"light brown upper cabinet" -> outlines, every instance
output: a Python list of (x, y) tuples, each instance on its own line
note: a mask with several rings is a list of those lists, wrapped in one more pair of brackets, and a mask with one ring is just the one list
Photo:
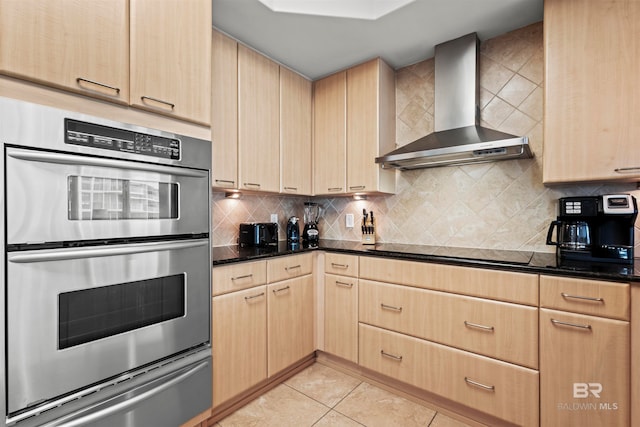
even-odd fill
[(176, 0), (32, 0), (10, 1), (0, 1), (0, 73), (6, 74), (90, 96), (139, 107), (154, 112), (206, 125), (210, 123), (211, 2), (207, 0), (191, 0), (187, 2)]
[(395, 170), (385, 170), (375, 163), (375, 158), (395, 149), (395, 79), (394, 72), (385, 62), (378, 58), (347, 70), (347, 192), (370, 192), (395, 193)]
[(73, 1), (53, 0), (0, 1), (0, 69), (1, 73), (76, 92), (125, 104), (129, 102), (129, 39), (128, 2), (124, 0), (77, 0)]
[(280, 66), (280, 147), (281, 151), (280, 160), (281, 182), (280, 192), (288, 194), (311, 195), (311, 161), (312, 157), (311, 128), (312, 83), (297, 73)]
[(345, 193), (346, 185), (346, 70), (314, 82), (314, 160), (313, 176), (314, 194), (318, 195), (337, 194)]
[(354, 193), (395, 193), (395, 170), (384, 170), (375, 162), (375, 158), (393, 149), (395, 137), (395, 90), (394, 71), (385, 63), (378, 58), (315, 82), (314, 103), (314, 189), (316, 195)]
[(131, 104), (151, 111), (208, 125), (211, 119), (210, 107), (211, 99), (211, 25), (212, 20), (210, 0), (192, 0), (188, 1), (174, 0), (130, 0), (131, 74)]
[(211, 123), (212, 145), (212, 185), (216, 188), (238, 189), (238, 91), (238, 80), (237, 76), (238, 66), (237, 54), (238, 50), (238, 42), (214, 30), (212, 38), (212, 87), (211, 108), (212, 116)]
[(280, 96), (279, 65), (270, 59), (243, 45), (238, 45), (238, 136), (239, 158), (239, 188), (254, 191), (278, 192), (280, 188), (280, 154), (279, 150), (280, 122)]
[(586, 2), (577, 0), (545, 0), (544, 9), (545, 81), (545, 112), (543, 181), (547, 183), (602, 181), (640, 181), (640, 152), (637, 138), (640, 133), (640, 80), (638, 73), (640, 66), (640, 3), (636, 0), (603, 0)]

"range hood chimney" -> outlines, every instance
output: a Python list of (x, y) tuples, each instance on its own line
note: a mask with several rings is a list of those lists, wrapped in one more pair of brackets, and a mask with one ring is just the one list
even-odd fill
[(394, 168), (405, 170), (450, 165), (455, 165), (520, 158), (533, 158), (526, 136), (520, 137), (479, 126), (479, 65), (478, 61), (479, 41), (475, 32), (457, 39), (437, 45), (435, 49), (435, 91), (434, 132), (376, 159), (384, 168)]

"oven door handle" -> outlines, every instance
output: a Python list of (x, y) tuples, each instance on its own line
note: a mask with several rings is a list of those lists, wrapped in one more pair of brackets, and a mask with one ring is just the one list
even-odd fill
[(100, 167), (142, 171), (148, 172), (163, 173), (176, 176), (182, 176), (202, 178), (209, 177), (206, 171), (159, 165), (133, 162), (124, 162), (120, 160), (107, 159), (69, 154), (42, 152), (23, 150), (11, 150), (6, 153), (10, 157), (21, 160), (39, 162), (79, 166), (95, 166)]
[(208, 246), (210, 240), (206, 239), (198, 239), (189, 241), (161, 242), (143, 243), (137, 244), (100, 247), (50, 250), (40, 250), (27, 253), (16, 252), (8, 254), (8, 261), (14, 263), (30, 263), (54, 261), (93, 258), (97, 257), (118, 256), (161, 251), (178, 250), (204, 246)]
[[(69, 427), (84, 426), (119, 412), (127, 410), (185, 380), (207, 366), (209, 362), (208, 360), (199, 363), (171, 379), (158, 386), (144, 392), (138, 395), (113, 405), (70, 420), (69, 419), (86, 412), (89, 408), (84, 408), (78, 412), (67, 415), (61, 419), (55, 420), (42, 426), (43, 427)], [(105, 404), (109, 401), (130, 393), (132, 389), (117, 396), (113, 397), (92, 407), (93, 409), (97, 406)], [(175, 375), (180, 371), (166, 374), (165, 378)], [(158, 379), (153, 382), (163, 379)]]

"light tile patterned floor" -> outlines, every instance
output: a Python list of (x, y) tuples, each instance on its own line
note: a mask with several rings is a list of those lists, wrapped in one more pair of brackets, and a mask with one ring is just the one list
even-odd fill
[(219, 422), (216, 427), (274, 426), (311, 427), (332, 427), (336, 426), (353, 427), (391, 427), (395, 426), (408, 427), (416, 426), (425, 427), (467, 427), (467, 425), (444, 415), (326, 366), (316, 363), (268, 392)]

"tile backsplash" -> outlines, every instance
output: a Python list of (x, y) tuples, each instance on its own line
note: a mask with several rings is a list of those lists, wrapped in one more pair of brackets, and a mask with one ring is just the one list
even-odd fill
[[(635, 184), (572, 185), (545, 187), (542, 183), (543, 130), (543, 90), (544, 80), (542, 26), (540, 22), (482, 42), (480, 53), (480, 101), (482, 125), (512, 134), (528, 136), (535, 158), (461, 166), (432, 168), (398, 172), (396, 194), (389, 196), (369, 196), (368, 200), (358, 201), (346, 197), (312, 198), (325, 208), (319, 224), (320, 238), (360, 241), (361, 237), (359, 224), (363, 209), (375, 212), (377, 242), (553, 252), (554, 248), (545, 244), (547, 228), (557, 214), (557, 199), (564, 196), (625, 192), (640, 196)], [(244, 222), (269, 222), (271, 214), (277, 213), (281, 239), (285, 239), (286, 220), (293, 215), (303, 218), (303, 204), (308, 198), (262, 195), (245, 195), (240, 199), (225, 199), (224, 193), (213, 192), (213, 246), (231, 245), (237, 242), (238, 224)], [(432, 58), (396, 71), (396, 140), (399, 147), (433, 131), (434, 87), (434, 63)], [(345, 228), (345, 216), (348, 212), (355, 216), (355, 228)], [(636, 226), (636, 241), (640, 241), (639, 231)]]

